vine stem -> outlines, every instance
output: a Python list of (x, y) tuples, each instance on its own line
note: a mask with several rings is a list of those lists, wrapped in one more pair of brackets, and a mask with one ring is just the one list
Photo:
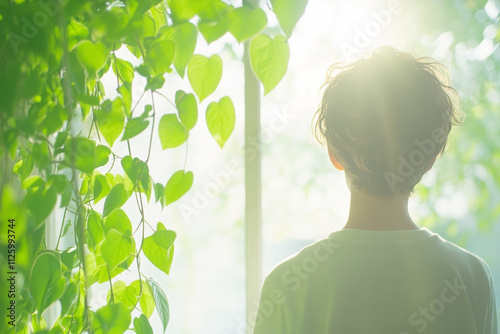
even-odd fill
[(58, 238), (55, 249), (58, 250), (58, 248), (62, 234), (63, 229), (64, 225), (65, 218), (67, 211), (67, 205), (66, 208), (65, 208), (63, 216), (60, 230)]
[[(65, 106), (69, 112), (67, 126), (66, 128), (71, 132), (71, 124), (75, 110), (73, 106), (74, 100), (72, 95), (70, 78), (67, 76), (71, 74), (69, 63), (69, 53), (67, 41), (67, 31), (63, 23), (63, 19), (60, 15), (59, 20), (60, 20), (59, 24), (61, 31), (61, 43), (63, 47), (63, 65), (67, 74), (62, 78), (63, 84), (64, 102)], [(86, 285), (86, 277), (87, 277), (85, 261), (84, 242), (83, 238), (84, 234), (83, 224), (84, 220), (82, 213), (82, 201), (78, 192), (76, 176), (78, 175), (74, 166), (71, 166), (73, 177), (73, 189), (76, 194), (77, 199), (78, 199), (75, 228), (75, 239), (78, 232), (79, 237), (76, 243), (78, 255), (80, 259), (80, 267), (83, 272), (85, 287)], [(84, 329), (90, 319), (89, 314), (89, 307), (88, 296), (85, 292), (84, 299), (84, 306), (85, 322)], [(92, 328), (89, 326), (89, 333), (92, 334), (93, 332)], [(80, 227), (78, 231), (76, 231), (76, 226)]]
[(114, 295), (113, 290), (112, 281), (110, 273), (109, 266), (107, 265), (106, 264), (108, 276), (110, 288), (110, 299), (112, 304), (114, 304)]

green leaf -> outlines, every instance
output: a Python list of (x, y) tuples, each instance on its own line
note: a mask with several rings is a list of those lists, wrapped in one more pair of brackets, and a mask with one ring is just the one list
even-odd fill
[(125, 212), (121, 209), (116, 209), (105, 219), (104, 224), (104, 233), (106, 234), (113, 229), (117, 231), (126, 236), (132, 236), (132, 225), (130, 220)]
[(290, 54), (288, 42), (284, 36), (276, 36), (274, 39), (264, 35), (260, 35), (251, 40), (249, 49), (252, 67), (255, 73), (264, 86), (264, 94), (269, 93), (281, 80), (286, 73)]
[(175, 44), (175, 54), (173, 62), (175, 68), (180, 77), (184, 77), (185, 69), (195, 50), (197, 38), (197, 30), (195, 25), (189, 22), (184, 22), (180, 24), (172, 26), (164, 26), (159, 32), (160, 38), (172, 40)]
[(181, 145), (187, 140), (188, 136), (188, 132), (185, 128), (183, 124), (179, 122), (178, 118), (176, 114), (166, 114), (161, 117), (158, 129), (161, 145), (163, 150), (177, 147)]
[(65, 147), (65, 158), (67, 164), (91, 175), (95, 168), (105, 165), (108, 162), (111, 151), (108, 147), (101, 145), (95, 146), (95, 142), (83, 137), (73, 137)]
[(63, 208), (65, 208), (69, 203), (70, 202), (73, 191), (72, 183), (68, 182), (64, 191), (61, 195), (60, 207)]
[(124, 170), (134, 185), (138, 184), (139, 179), (142, 185), (143, 189), (148, 190), (149, 184), (149, 169), (147, 164), (141, 160), (137, 158), (133, 158), (133, 160), (131, 156), (127, 156), (121, 159), (121, 163)]
[[(151, 287), (147, 281), (142, 281), (142, 293), (141, 291), (140, 280), (135, 280), (128, 287), (124, 281), (118, 281), (113, 284), (113, 294), (115, 303), (122, 303), (128, 308), (132, 310), (138, 302), (144, 315), (148, 318), (153, 314), (155, 307), (154, 296), (153, 298)], [(111, 298), (111, 291), (109, 291), (107, 296), (108, 304)]]
[(171, 176), (167, 183), (165, 187), (164, 193), (165, 201), (165, 206), (180, 199), (191, 187), (193, 183), (193, 172), (188, 172), (186, 173), (182, 170), (178, 170)]
[(148, 282), (150, 283), (152, 289), (155, 302), (163, 327), (163, 331), (164, 333), (169, 322), (170, 315), (169, 306), (168, 300), (164, 292), (160, 286), (153, 278), (149, 278)]
[(188, 131), (192, 129), (195, 125), (197, 121), (198, 115), (198, 107), (196, 99), (193, 94), (187, 94), (181, 90), (177, 90), (175, 97), (175, 102), (179, 115), (180, 120)]
[[(128, 268), (133, 262), (135, 258), (134, 253), (131, 253), (127, 259), (118, 265), (112, 270), (110, 271), (110, 275), (108, 275), (108, 266), (102, 255), (100, 249), (103, 243), (97, 245), (95, 251), (96, 256), (95, 257), (95, 264), (96, 270), (94, 274), (94, 283), (96, 277), (98, 283), (108, 282), (110, 277), (112, 278), (118, 275)], [(131, 250), (135, 250), (135, 241), (133, 238), (129, 238), (132, 244)]]
[(106, 262), (108, 266), (110, 271), (111, 271), (118, 265), (126, 260), (130, 255), (134, 251), (132, 242), (131, 237), (125, 236), (121, 233), (114, 229), (111, 229), (107, 234), (101, 246), (100, 250), (103, 258)]
[(68, 182), (69, 182), (66, 177), (67, 176), (54, 174), (50, 175), (47, 179), (47, 186), (51, 187), (59, 194), (63, 193), (65, 189)]
[(209, 44), (217, 40), (223, 36), (228, 30), (227, 20), (220, 20), (213, 22), (206, 22), (202, 21), (198, 23), (198, 28), (200, 32), (203, 36), (207, 42)]
[(68, 49), (71, 50), (78, 42), (87, 37), (88, 33), (89, 32), (87, 27), (79, 22), (78, 22), (73, 19), (71, 19), (71, 20), (67, 27), (68, 41)]
[(96, 72), (102, 68), (105, 64), (108, 58), (109, 54), (109, 50), (104, 44), (100, 42), (96, 44), (86, 40), (78, 44), (75, 48), (76, 54), (80, 62), (90, 76), (95, 76)]
[(113, 304), (107, 305), (97, 310), (93, 318), (92, 323), (92, 328), (95, 334), (121, 334), (125, 332), (128, 328), (130, 324), (131, 320), (131, 312), (124, 304), (119, 303), (117, 304)]
[(143, 245), (142, 249), (145, 255), (151, 262), (151, 263), (164, 272), (168, 275), (169, 273), (173, 257), (173, 252), (174, 248), (173, 243), (176, 237), (176, 233), (170, 230), (166, 230), (162, 223), (158, 223), (157, 227), (157, 231), (150, 236), (144, 239)]
[(167, 0), (168, 7), (171, 9), (173, 18), (177, 21), (188, 20), (192, 18), (195, 14), (195, 9), (192, 1), (178, 0)]
[(271, 4), (282, 29), (285, 34), (289, 37), (292, 35), (293, 30), (301, 16), (302, 16), (305, 10), (308, 0), (271, 0)]
[(201, 102), (212, 93), (217, 87), (221, 79), (223, 67), (222, 60), (219, 55), (213, 55), (209, 58), (201, 55), (194, 55), (191, 59), (188, 66), (187, 73), (190, 84)]
[(123, 105), (124, 111), (128, 119), (131, 117), (131, 107), (132, 99), (131, 86), (132, 84), (128, 82), (123, 82), (121, 86), (117, 89), (122, 98)]
[(164, 40), (160, 39), (153, 42), (150, 47), (147, 53), (147, 62), (151, 67), (153, 76), (162, 75), (169, 70), (175, 55), (175, 45), (173, 41), (169, 40)]
[(125, 118), (123, 102), (121, 98), (117, 98), (111, 103), (103, 103), (103, 106), (96, 111), (97, 123), (99, 128), (99, 132), (103, 135), (106, 140), (111, 147), (123, 130)]
[[(148, 281), (142, 281), (142, 294), (139, 303), (142, 311), (147, 318), (150, 318), (153, 313), (155, 309), (155, 303), (151, 287)], [(139, 287), (139, 280), (135, 280), (137, 281), (132, 282), (132, 283)]]
[(13, 172), (19, 175), (20, 180), (23, 181), (28, 177), (33, 169), (34, 165), (34, 160), (32, 156), (33, 155), (28, 155), (28, 156), (19, 161), (15, 164), (13, 168)]
[(132, 138), (136, 136), (142, 132), (148, 127), (149, 123), (149, 121), (144, 119), (145, 118), (141, 116), (139, 117), (133, 118), (128, 121), (125, 127), (125, 128), (121, 141), (124, 141)]
[(265, 28), (267, 24), (267, 18), (265, 13), (262, 9), (258, 8), (253, 9), (247, 6), (237, 8), (228, 14), (228, 29), (231, 34), (235, 37), (238, 42), (242, 42), (251, 37), (257, 34)]
[(163, 201), (164, 195), (164, 186), (160, 183), (156, 183), (155, 186), (155, 203), (161, 200), (162, 206), (164, 201), (164, 199)]
[[(24, 198), (24, 202), (32, 214), (35, 220), (35, 223), (38, 224), (44, 221), (48, 217), (55, 205), (57, 200), (57, 194), (53, 187), (46, 186), (42, 179), (36, 183), (39, 185), (34, 185), (30, 186)], [(33, 178), (29, 178), (22, 184), (25, 185), (28, 180)]]
[(32, 154), (35, 163), (40, 170), (42, 170), (50, 164), (50, 156), (49, 147), (47, 143), (45, 142), (41, 142), (39, 143), (35, 143), (33, 146), (32, 150)]
[(165, 78), (164, 78), (163, 74), (160, 74), (156, 76), (151, 78), (148, 78), (147, 83), (144, 90), (150, 90), (154, 91), (159, 89), (162, 88), (165, 82)]
[(94, 204), (98, 203), (100, 200), (107, 196), (111, 189), (109, 185), (105, 176), (101, 174), (99, 174), (95, 176), (94, 181)]
[(124, 187), (124, 183), (119, 183), (114, 186), (111, 190), (106, 198), (104, 205), (103, 213), (103, 217), (108, 216), (113, 210), (122, 206), (127, 200), (129, 196), (127, 192)]
[(94, 168), (96, 168), (102, 166), (104, 166), (109, 160), (109, 156), (111, 153), (111, 149), (108, 147), (104, 145), (98, 145), (95, 150), (94, 159), (93, 158)]
[(78, 293), (78, 288), (76, 284), (76, 283), (71, 281), (67, 286), (61, 298), (60, 297), (61, 307), (61, 315), (63, 315), (67, 314), (70, 309), (71, 305), (74, 303), (78, 296), (77, 291)]
[(211, 102), (208, 106), (206, 112), (206, 118), (207, 126), (211, 134), (221, 148), (222, 148), (230, 136), (234, 128), (235, 122), (235, 110), (232, 101), (229, 97), (225, 96), (217, 102)]
[[(133, 286), (132, 284), (128, 286), (124, 281), (117, 281), (112, 285), (113, 289), (113, 293), (114, 303), (121, 303), (132, 311), (139, 299), (139, 286)], [(107, 296), (108, 303), (110, 303), (111, 297), (111, 290), (109, 290)]]
[(35, 260), (31, 270), (29, 287), (31, 296), (39, 313), (38, 313), (40, 317), (44, 310), (63, 295), (65, 287), (65, 278), (62, 276), (61, 263), (56, 253), (52, 251), (43, 251)]
[(151, 325), (150, 325), (147, 317), (143, 314), (141, 314), (139, 318), (135, 318), (133, 322), (135, 331), (138, 334), (153, 334), (153, 331)]
[(90, 236), (95, 245), (99, 244), (104, 238), (104, 233), (102, 223), (102, 219), (100, 214), (94, 211), (92, 211), (88, 217), (87, 226), (89, 233)]
[(134, 70), (133, 65), (129, 62), (120, 58), (117, 58), (114, 60), (113, 71), (117, 77), (119, 73), (119, 78), (123, 81), (130, 83), (132, 83), (134, 76)]
[(84, 95), (81, 94), (77, 96), (77, 100), (82, 103), (87, 104), (90, 106), (97, 106), (100, 104), (98, 96), (94, 96)]

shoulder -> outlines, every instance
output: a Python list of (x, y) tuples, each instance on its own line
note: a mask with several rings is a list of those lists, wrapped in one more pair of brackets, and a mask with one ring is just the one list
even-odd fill
[(277, 287), (287, 281), (287, 276), (294, 272), (309, 268), (318, 266), (332, 257), (340, 246), (340, 243), (331, 238), (326, 238), (318, 241), (303, 248), (299, 251), (286, 258), (278, 264), (275, 267), (266, 277), (266, 281)]
[(475, 273), (483, 273), (490, 278), (491, 272), (489, 267), (487, 263), (481, 257), (474, 253), (447, 240), (442, 237), (438, 235), (442, 245), (442, 247), (450, 259), (451, 261), (455, 261), (459, 263), (467, 268), (471, 269)]

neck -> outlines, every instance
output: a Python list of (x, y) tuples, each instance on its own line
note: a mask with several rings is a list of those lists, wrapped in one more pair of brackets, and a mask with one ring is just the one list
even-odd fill
[(387, 197), (377, 196), (357, 191), (351, 189), (351, 196), (349, 216), (344, 229), (356, 229), (384, 231), (395, 230), (414, 230), (419, 228), (413, 221), (410, 216), (408, 210), (408, 197), (393, 196)]

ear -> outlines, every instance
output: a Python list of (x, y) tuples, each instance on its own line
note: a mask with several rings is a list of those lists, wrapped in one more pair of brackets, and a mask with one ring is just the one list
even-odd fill
[(329, 158), (334, 167), (338, 170), (342, 170), (344, 169), (342, 165), (337, 161), (330, 149), (328, 149), (328, 152)]

